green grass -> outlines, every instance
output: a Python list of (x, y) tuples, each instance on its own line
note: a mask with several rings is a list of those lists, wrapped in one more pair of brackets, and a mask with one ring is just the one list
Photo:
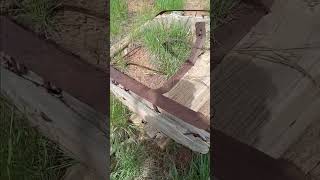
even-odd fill
[(162, 160), (168, 162), (167, 166), (169, 174), (167, 179), (174, 180), (195, 180), (193, 179), (202, 180), (208, 180), (210, 176), (210, 166), (209, 162), (210, 162), (209, 154), (202, 154), (194, 152), (192, 152), (192, 158), (190, 162), (183, 168), (179, 167), (177, 167), (177, 162), (175, 162), (173, 158), (179, 153), (179, 149), (183, 146), (175, 143), (172, 143), (168, 148), (168, 149), (165, 153), (165, 155)]
[[(155, 0), (154, 5), (155, 6), (149, 7), (145, 7), (140, 11), (133, 17), (128, 17), (128, 15), (127, 0), (111, 0), (110, 3), (110, 26), (111, 36), (117, 36), (127, 32), (122, 32), (123, 28), (122, 27), (123, 25), (131, 27), (130, 30), (135, 29), (154, 17), (159, 12), (164, 10), (183, 9), (186, 0)], [(130, 22), (128, 21), (130, 18)]]
[(64, 155), (57, 145), (39, 134), (36, 129), (32, 128), (27, 124), (26, 119), (20, 112), (19, 113), (13, 105), (0, 96), (0, 171), (0, 179), (13, 180), (59, 180), (64, 173), (66, 168), (73, 164), (72, 160)]
[(111, 65), (115, 68), (122, 72), (126, 71), (127, 67), (128, 67), (128, 63), (125, 59), (121, 54), (116, 55), (114, 58), (111, 59)]
[(155, 8), (159, 11), (168, 10), (183, 9), (185, 2), (185, 0), (155, 0)]
[(178, 170), (174, 163), (171, 164), (169, 179), (174, 180), (208, 180), (210, 176), (210, 167), (209, 163), (210, 159), (209, 160), (209, 155), (207, 155), (193, 154), (192, 160), (189, 167), (186, 169), (182, 170)]
[(136, 17), (134, 17), (134, 19), (132, 27), (134, 27), (134, 29), (136, 29), (143, 24), (149, 20), (151, 20), (155, 15), (164, 10), (170, 10), (179, 9), (183, 9), (186, 0), (155, 0), (154, 5), (153, 7), (147, 7), (143, 8), (143, 10), (138, 13)]
[[(130, 180), (141, 176), (142, 171), (145, 161), (150, 158), (155, 160), (156, 171), (152, 177), (159, 179), (194, 180), (192, 179), (207, 180), (209, 177), (209, 155), (192, 154), (192, 160), (186, 169), (179, 169), (174, 161), (175, 149), (167, 150), (163, 152), (156, 148), (148, 142), (140, 140), (139, 137), (142, 133), (139, 129), (127, 121), (132, 113), (111, 94), (110, 99), (111, 124), (110, 128), (111, 132), (111, 179), (126, 179)], [(191, 50), (191, 33), (189, 28), (178, 22), (174, 22), (168, 28), (159, 23), (148, 27), (142, 32), (135, 34), (134, 41), (140, 41), (155, 56), (154, 63), (158, 66), (161, 71), (169, 77), (176, 73), (176, 72), (189, 55)], [(122, 23), (128, 21), (128, 18), (133, 18), (133, 24), (128, 25), (134, 29), (151, 19), (157, 13), (162, 10), (173, 9), (179, 9), (183, 8), (185, 0), (179, 0), (175, 1), (169, 0), (156, 0), (153, 8), (143, 10), (134, 17), (119, 18)], [(127, 65), (124, 59), (120, 57), (115, 57), (112, 65), (121, 70), (125, 70)], [(117, 35), (122, 33), (120, 27)], [(115, 34), (111, 34), (113, 37)]]
[(180, 22), (176, 21), (171, 23), (167, 26), (166, 26), (161, 23), (156, 23), (151, 25), (145, 29), (141, 34), (136, 37), (138, 39), (142, 39), (142, 42), (144, 45), (155, 57), (153, 61), (158, 67), (160, 71), (168, 77), (170, 77), (175, 74), (182, 64), (183, 64), (190, 54), (192, 41), (191, 36), (191, 31), (187, 26)]
[[(158, 66), (159, 70), (169, 78), (176, 73), (181, 66), (189, 56), (191, 51), (191, 46), (192, 42), (190, 29), (185, 25), (178, 21), (170, 23), (168, 27), (163, 25), (162, 23), (156, 23), (148, 27), (141, 32), (137, 31), (133, 32), (133, 36), (136, 41), (142, 40), (142, 42), (152, 54), (157, 58), (153, 61), (156, 66)], [(119, 55), (112, 59), (111, 65), (121, 71), (125, 71), (128, 65), (124, 58)], [(140, 25), (152, 17), (154, 13), (151, 9), (150, 11), (138, 15), (136, 20), (137, 20), (135, 25)]]
[(127, 0), (111, 0), (110, 3), (110, 31), (111, 35), (118, 35), (121, 31), (123, 23), (127, 20), (128, 16), (128, 13)]
[(117, 179), (125, 180), (130, 180), (139, 175), (141, 171), (141, 167), (143, 163), (145, 156), (144, 151), (144, 145), (137, 140), (138, 131), (134, 125), (127, 123), (131, 112), (112, 95), (110, 97), (111, 127), (110, 125), (111, 135), (111, 144), (112, 154), (111, 158), (112, 163), (111, 168), (111, 180), (119, 180)]
[(210, 161), (209, 154), (204, 155), (196, 153), (194, 153), (189, 167), (185, 170), (183, 170), (179, 175), (178, 171), (174, 165), (173, 165), (172, 169), (173, 169), (175, 173), (172, 173), (172, 175), (173, 179), (180, 180), (196, 180), (194, 179), (201, 180), (205, 180), (209, 179), (210, 175), (210, 167), (209, 163)]
[[(189, 56), (191, 52), (192, 38), (192, 34), (190, 29), (183, 23), (178, 21), (174, 21), (167, 25), (159, 22), (151, 24), (147, 27), (141, 32), (136, 32), (134, 35), (134, 41), (140, 41), (148, 50), (153, 56), (152, 62), (156, 65), (158, 69), (161, 73), (166, 75), (168, 78), (175, 74), (179, 70), (181, 66), (186, 60)], [(111, 62), (112, 66), (120, 70), (121, 71), (125, 71), (128, 65), (125, 59), (119, 55), (114, 57)]]
[(237, 0), (214, 0), (212, 6), (213, 10), (211, 15), (211, 19), (213, 24), (213, 30), (220, 24), (221, 24), (223, 20), (222, 19), (229, 14), (232, 8), (240, 2)]
[(31, 25), (36, 32), (43, 35), (47, 36), (49, 32), (54, 30), (54, 22), (53, 17), (55, 13), (55, 9), (60, 5), (59, 0), (19, 0), (21, 1), (16, 1), (17, 3), (18, 8), (16, 10), (16, 14), (17, 20), (25, 24)]
[(156, 148), (148, 142), (145, 142), (138, 139), (140, 130), (136, 127), (127, 121), (131, 114), (129, 110), (119, 101), (112, 95), (110, 97), (111, 127), (111, 143), (112, 149), (111, 162), (111, 179), (116, 180), (121, 179), (126, 180), (130, 180), (141, 176), (144, 163), (148, 158), (152, 158), (155, 162), (154, 167), (150, 167), (152, 175), (151, 176), (157, 179), (172, 180), (207, 180), (209, 177), (209, 155), (203, 155), (196, 153), (192, 153), (192, 161), (183, 169), (177, 167), (174, 158), (179, 152), (180, 145), (173, 143), (163, 152)]

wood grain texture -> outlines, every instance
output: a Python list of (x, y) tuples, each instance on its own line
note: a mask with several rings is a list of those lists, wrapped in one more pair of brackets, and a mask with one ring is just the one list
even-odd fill
[(58, 143), (68, 154), (88, 167), (100, 178), (97, 179), (106, 179), (109, 175), (107, 171), (108, 157), (108, 145), (107, 118), (93, 110), (88, 106), (67, 94), (63, 92), (64, 102), (57, 98), (51, 95), (43, 88), (24, 78), (28, 78), (41, 83), (42, 79), (37, 75), (30, 72), (25, 76), (21, 77), (0, 66), (1, 78), (1, 93), (11, 99), (18, 109), (24, 113), (25, 113), (32, 125), (36, 126), (39, 130), (41, 132), (50, 139)]
[[(157, 114), (153, 109), (152, 104), (135, 95), (131, 92), (128, 94), (120, 88), (111, 83), (111, 91), (126, 105), (135, 113), (136, 113), (143, 119), (156, 129), (177, 142), (186, 146), (195, 151), (203, 153), (207, 153), (208, 151), (210, 139), (210, 134), (207, 132), (194, 127), (160, 109), (161, 114)], [(204, 52), (198, 59), (195, 65), (189, 71), (165, 96), (166, 96), (191, 109), (197, 111), (204, 108), (203, 112), (207, 113), (205, 116), (209, 118), (209, 103), (207, 103), (210, 97), (210, 54), (208, 50), (204, 50)], [(191, 32), (195, 31), (194, 23), (201, 21), (206, 23), (207, 40), (205, 44), (205, 48), (209, 47), (210, 28), (209, 27), (209, 19), (200, 17), (192, 18), (187, 16), (183, 16), (175, 14), (168, 15), (162, 15), (140, 27), (141, 30), (146, 26), (156, 22), (169, 23), (178, 20), (182, 22), (186, 22), (191, 28)], [(118, 43), (112, 46), (111, 51), (111, 57), (117, 52), (121, 50), (130, 43), (130, 37), (128, 36)], [(192, 136), (182, 135), (187, 132), (194, 132), (195, 134), (199, 134), (203, 137), (207, 138), (207, 141), (205, 142), (191, 135)], [(155, 121), (156, 118), (159, 121)]]
[[(210, 135), (208, 132), (199, 129), (165, 112), (164, 110), (160, 109), (161, 114), (156, 113), (152, 108), (152, 104), (133, 94), (132, 92), (128, 93), (111, 83), (111, 91), (126, 105), (135, 113), (139, 114), (140, 117), (144, 119), (153, 126), (160, 131), (177, 142), (182, 144), (197, 152), (206, 153), (208, 152), (209, 144), (207, 144), (210, 140)], [(184, 77), (177, 83), (173, 89), (166, 94), (166, 96), (171, 98), (181, 104), (196, 111), (200, 110), (204, 106), (209, 104), (207, 102), (210, 96), (210, 78), (209, 74), (210, 64), (209, 66), (210, 59), (209, 52), (206, 52), (198, 59), (196, 63)], [(189, 131), (194, 132), (208, 139), (207, 143), (205, 143), (198, 138), (182, 135)]]
[(313, 19), (320, 17), (320, 9), (310, 9), (305, 2), (297, 0), (285, 1), (274, 1), (271, 13), (265, 16), (237, 45), (223, 60), (221, 64), (213, 71), (213, 85), (214, 97), (213, 106), (215, 110), (214, 115), (215, 127), (229, 135), (247, 144), (251, 145), (273, 157), (280, 158), (299, 138), (312, 123), (320, 118), (318, 109), (320, 101), (319, 84), (320, 70), (320, 52), (315, 46), (319, 47), (320, 37), (320, 22)]
[(210, 51), (205, 51), (197, 60), (194, 65), (169, 92), (164, 95), (177, 102), (197, 112), (201, 109), (210, 98)]
[(174, 119), (170, 117), (163, 113), (159, 113), (155, 111), (151, 108), (153, 106), (148, 106), (143, 100), (132, 92), (128, 92), (110, 82), (111, 92), (125, 105), (132, 111), (137, 114), (144, 119), (154, 127), (163, 133), (177, 142), (197, 152), (204, 153), (208, 153), (209, 149), (209, 145), (210, 139), (206, 142), (201, 139), (190, 134), (186, 135), (184, 134), (190, 132), (199, 133), (207, 138), (210, 136), (208, 132), (204, 131), (205, 130), (198, 129), (190, 125), (185, 125), (188, 123), (185, 123), (181, 120)]

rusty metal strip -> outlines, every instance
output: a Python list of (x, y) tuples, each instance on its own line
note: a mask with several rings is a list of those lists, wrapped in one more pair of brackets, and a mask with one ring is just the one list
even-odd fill
[(110, 78), (116, 85), (120, 84), (125, 87), (126, 90), (130, 92), (131, 91), (141, 97), (155, 105), (160, 108), (180, 119), (196, 127), (207, 130), (209, 129), (209, 123), (202, 114), (194, 111), (184, 106), (165, 96), (146, 86), (125, 74), (119, 71), (112, 67), (110, 67)]
[(101, 70), (88, 63), (87, 63), (71, 53), (67, 53), (58, 48), (57, 45), (51, 42), (45, 41), (39, 37), (34, 33), (10, 20), (9, 18), (2, 16), (0, 18), (0, 50), (11, 56), (14, 60), (16, 62), (40, 76), (46, 81), (48, 85), (57, 87), (70, 94), (82, 102), (92, 107), (96, 110), (106, 115), (108, 112), (107, 90), (108, 85), (107, 78), (107, 70)]
[(203, 48), (206, 37), (205, 23), (203, 22), (198, 22), (195, 24), (196, 30), (196, 40), (194, 45), (192, 48), (191, 53), (189, 57), (186, 61), (181, 67), (178, 72), (167, 80), (161, 87), (156, 90), (159, 93), (163, 94), (171, 90), (179, 81), (193, 66), (201, 53), (202, 48)]
[[(163, 94), (171, 90), (179, 81), (193, 66), (202, 52), (201, 51), (204, 45), (206, 38), (206, 34), (205, 23), (203, 22), (196, 22), (195, 26), (196, 28), (196, 39), (195, 43), (192, 48), (190, 55), (187, 60), (183, 63), (178, 71), (163, 84), (161, 88), (156, 89), (156, 91), (162, 94)], [(129, 54), (129, 53), (133, 51), (129, 51), (125, 56)], [(163, 11), (166, 12), (168, 11)]]
[(188, 123), (196, 127), (207, 130), (209, 129), (209, 123), (204, 116), (200, 113), (194, 111), (162, 95), (162, 94), (169, 91), (185, 74), (192, 67), (196, 61), (201, 52), (201, 50), (205, 41), (206, 34), (204, 22), (196, 22), (196, 40), (195, 44), (192, 49), (190, 56), (177, 73), (171, 78), (160, 88), (155, 90), (147, 87), (141, 83), (130, 77), (124, 74), (112, 67), (110, 67), (110, 77), (116, 84), (119, 83), (129, 90), (153, 104), (155, 108), (157, 111), (158, 107)]
[(207, 12), (209, 15), (210, 11), (209, 10), (197, 9), (173, 9), (169, 10), (165, 10), (161, 11), (157, 14), (156, 15), (155, 17), (161, 15), (165, 13), (172, 12)]

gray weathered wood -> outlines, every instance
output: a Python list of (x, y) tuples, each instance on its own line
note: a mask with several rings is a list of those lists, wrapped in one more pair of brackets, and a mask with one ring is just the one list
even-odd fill
[(243, 142), (253, 146), (273, 157), (279, 158), (295, 143), (311, 123), (320, 118), (320, 113), (317, 109), (320, 105), (319, 80), (320, 74), (320, 55), (319, 48), (320, 36), (319, 32), (320, 24), (316, 19), (320, 19), (320, 6), (310, 7), (307, 1), (293, 0), (285, 0), (283, 1), (275, 1), (271, 13), (263, 18), (239, 43), (223, 60), (221, 64), (213, 71), (213, 81), (214, 97), (213, 106), (215, 110), (214, 120), (215, 127)]
[(11, 99), (18, 109), (26, 114), (32, 125), (36, 126), (43, 134), (52, 140), (57, 142), (62, 148), (66, 150), (68, 154), (88, 167), (102, 179), (106, 179), (109, 175), (107, 171), (108, 157), (108, 139), (106, 126), (107, 118), (91, 109), (91, 108), (72, 97), (65, 92), (63, 92), (65, 103), (48, 93), (44, 88), (37, 86), (29, 80), (23, 79), (25, 78), (32, 79), (41, 83), (41, 78), (31, 72), (23, 77), (18, 76), (10, 71), (0, 66), (1, 78), (1, 93)]
[[(210, 51), (204, 51), (204, 53), (199, 57), (194, 65), (180, 80), (170, 91), (164, 95), (175, 101), (197, 112), (201, 109), (210, 98)], [(209, 113), (205, 116), (209, 117)]]
[[(181, 120), (174, 119), (170, 117), (163, 113), (158, 113), (151, 108), (153, 106), (148, 106), (144, 101), (132, 92), (128, 93), (128, 92), (110, 82), (111, 92), (125, 105), (132, 111), (138, 115), (167, 136), (171, 138), (177, 142), (197, 152), (203, 153), (207, 153), (209, 150), (210, 134), (204, 130), (198, 129), (190, 125), (185, 125), (188, 123), (185, 123)], [(209, 140), (206, 142), (199, 138), (192, 135), (183, 135), (188, 132), (192, 132), (200, 134)]]
[[(194, 127), (160, 109), (161, 115), (152, 110), (152, 104), (133, 94), (132, 92), (128, 94), (120, 88), (111, 83), (111, 91), (126, 105), (135, 113), (139, 114), (140, 117), (148, 122), (148, 126), (152, 126), (169, 137), (195, 151), (203, 153), (207, 153), (209, 148), (210, 134), (207, 132)], [(191, 109), (198, 111), (204, 105), (209, 105), (207, 102), (210, 95), (209, 89), (210, 85), (210, 75), (209, 71), (210, 67), (209, 62), (209, 51), (206, 51), (199, 59), (196, 64), (172, 90), (165, 95), (169, 97)], [(139, 27), (138, 31), (140, 31), (147, 26), (160, 22), (164, 24), (168, 24), (174, 21), (180, 21), (191, 27), (191, 31), (195, 32), (195, 22), (206, 22), (207, 37), (206, 35), (208, 41), (210, 36), (209, 21), (209, 17), (195, 17), (183, 16), (176, 14), (171, 14), (169, 15), (161, 15)], [(130, 35), (111, 47), (111, 57), (113, 57), (115, 53), (121, 50), (130, 43), (131, 35)], [(206, 142), (202, 141), (198, 138), (182, 135), (188, 131), (194, 132), (208, 139)], [(158, 122), (154, 120), (158, 118)], [(210, 111), (204, 111), (208, 113)], [(209, 118), (209, 115), (205, 116)]]

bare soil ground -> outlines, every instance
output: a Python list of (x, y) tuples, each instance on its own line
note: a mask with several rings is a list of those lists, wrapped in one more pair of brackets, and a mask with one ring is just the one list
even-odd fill
[(134, 30), (137, 16), (141, 13), (146, 9), (150, 9), (152, 8), (154, 4), (154, 0), (133, 0), (131, 1), (127, 1), (128, 5), (128, 18), (122, 27), (121, 32), (119, 35), (113, 37), (112, 35), (110, 38), (110, 46), (111, 46), (119, 41), (123, 38), (127, 36), (127, 34), (133, 31)]
[(151, 57), (147, 50), (144, 47), (140, 47), (127, 54), (126, 59), (128, 63), (128, 67), (126, 73), (126, 74), (145, 85), (150, 88), (155, 89), (159, 88), (166, 82), (166, 78), (165, 75), (159, 74), (155, 65), (150, 61)]
[[(107, 23), (106, 19), (101, 19), (85, 14), (78, 12), (66, 11), (62, 11), (57, 14), (54, 18), (57, 32), (51, 34), (51, 38), (57, 43), (64, 48), (79, 56), (83, 59), (92, 64), (98, 65), (102, 65), (106, 63), (107, 55), (107, 49), (106, 45), (107, 37)], [(82, 0), (78, 1), (74, 0), (64, 1), (63, 4), (75, 6), (85, 8), (93, 11), (100, 14), (105, 14), (107, 9), (105, 1), (101, 0), (86, 1)]]
[[(87, 14), (75, 11), (58, 11), (53, 18), (55, 31), (49, 32), (48, 38), (56, 43), (64, 49), (65, 49), (80, 57), (80, 59), (85, 61), (96, 66), (100, 67), (106, 64), (107, 56), (107, 19), (100, 19)], [(66, 0), (61, 3), (77, 7), (81, 7), (90, 10), (99, 14), (106, 14), (107, 11), (106, 6), (106, 1), (102, 0), (94, 0), (90, 1), (82, 0)], [(2, 13), (9, 14), (11, 9), (14, 5), (12, 0), (5, 1), (0, 3), (0, 10)], [(23, 23), (23, 25), (27, 26), (29, 29), (34, 30), (31, 24)], [(84, 173), (83, 171), (80, 173)]]
[[(191, 10), (209, 10), (210, 6), (209, 1), (207, 0), (200, 0), (196, 1), (192, 0), (187, 0), (185, 5), (184, 9)], [(185, 12), (185, 15), (191, 16), (208, 15), (206, 14), (208, 13), (199, 11), (197, 12)]]
[[(125, 73), (131, 77), (152, 89), (160, 88), (167, 80), (165, 76), (157, 71), (157, 69), (150, 60), (152, 57), (145, 48), (138, 48), (131, 52), (128, 50), (130, 53), (126, 55), (126, 59), (129, 65)], [(154, 0), (134, 0), (132, 1), (128, 1), (128, 16), (129, 18), (126, 26), (121, 34), (128, 34), (132, 29), (132, 22), (138, 14), (145, 9), (149, 7), (151, 8), (154, 4)], [(207, 0), (203, 0), (197, 1), (187, 0), (184, 9), (200, 9), (207, 10), (209, 9), (209, 5)], [(197, 12), (185, 12), (184, 15), (195, 16), (208, 15), (208, 13), (199, 11)], [(111, 44), (117, 42), (123, 35), (112, 40)]]
[[(48, 32), (48, 38), (53, 41), (66, 50), (71, 52), (87, 62), (98, 66), (102, 66), (106, 64), (107, 54), (107, 15), (105, 19), (97, 18), (80, 11), (63, 10), (61, 11), (57, 11), (53, 18), (54, 23), (53, 27), (55, 30)], [(71, 1), (64, 0), (61, 5), (68, 5), (87, 9), (93, 12), (101, 15), (106, 14), (107, 10), (105, 1), (101, 0), (86, 1), (82, 0), (78, 1), (74, 0), (69, 0)], [(11, 12), (15, 5), (12, 0), (1, 3), (1, 11), (7, 14)], [(30, 24), (22, 22), (22, 24), (35, 31), (34, 27)]]
[(132, 15), (135, 15), (140, 12), (146, 8), (151, 8), (153, 6), (154, 2), (154, 0), (130, 0), (132, 1), (128, 1), (128, 11), (129, 17), (132, 17)]

